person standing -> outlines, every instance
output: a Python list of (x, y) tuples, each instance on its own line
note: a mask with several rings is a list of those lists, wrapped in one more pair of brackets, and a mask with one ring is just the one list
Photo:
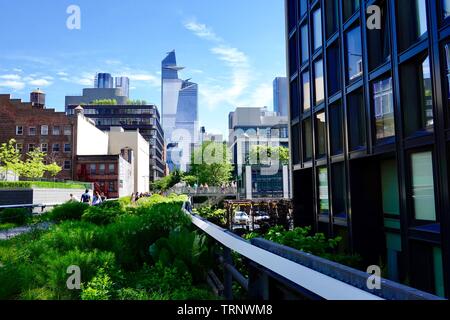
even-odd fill
[(89, 191), (90, 190), (86, 189), (84, 194), (81, 197), (81, 202), (83, 203), (90, 204), (91, 202), (91, 197), (89, 193)]

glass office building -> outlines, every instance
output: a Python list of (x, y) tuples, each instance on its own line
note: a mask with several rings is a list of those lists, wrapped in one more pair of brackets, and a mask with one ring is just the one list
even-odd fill
[[(167, 148), (167, 163), (171, 171), (176, 168), (180, 169), (180, 165), (172, 160), (172, 156), (189, 161), (189, 152), (183, 155), (181, 144), (186, 145), (193, 145), (198, 143), (199, 132), (198, 127), (198, 85), (188, 80), (179, 79), (178, 72), (185, 68), (177, 66), (176, 55), (175, 51), (171, 51), (162, 62), (162, 101), (161, 105), (162, 117), (162, 122)], [(189, 141), (180, 141), (181, 136)]]
[[(450, 96), (450, 0), (286, 0), (286, 17), (290, 110), (291, 148), (293, 171), (293, 189), (296, 225), (313, 225), (315, 230), (330, 236), (343, 236), (343, 251), (360, 254), (365, 265), (381, 265), (384, 277), (442, 296), (449, 297), (450, 283), (450, 131), (450, 111), (448, 103)], [(371, 5), (377, 5), (381, 15), (376, 17), (370, 9)]]
[(95, 88), (114, 88), (114, 80), (110, 73), (97, 73), (95, 79)]

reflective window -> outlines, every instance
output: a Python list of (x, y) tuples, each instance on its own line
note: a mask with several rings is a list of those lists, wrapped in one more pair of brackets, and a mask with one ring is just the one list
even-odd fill
[(345, 219), (347, 218), (346, 203), (346, 189), (345, 168), (344, 163), (336, 163), (338, 164), (333, 164), (332, 169), (332, 178), (331, 182), (332, 186), (333, 213), (334, 218)]
[(338, 155), (343, 153), (343, 117), (342, 108), (340, 104), (335, 104), (330, 106), (329, 111), (330, 132), (331, 154), (334, 155)]
[(313, 45), (314, 51), (322, 47), (322, 25), (321, 10), (320, 8), (313, 12), (313, 29), (314, 27), (313, 34)]
[(308, 30), (308, 25), (305, 25), (301, 27), (301, 57), (302, 65), (309, 60), (309, 42), (308, 35), (309, 37)]
[(291, 38), (289, 41), (289, 61), (290, 75), (292, 76), (297, 71), (298, 67), (298, 58), (297, 39), (297, 33), (295, 33)]
[(387, 0), (382, 0), (377, 4), (381, 9), (381, 29), (368, 30), (367, 34), (368, 42), (368, 49), (370, 53), (368, 56), (370, 70), (372, 70), (386, 62), (390, 56), (390, 33), (389, 16), (389, 12), (387, 4)]
[(341, 88), (341, 69), (340, 54), (339, 49), (340, 51), (339, 45), (333, 45), (327, 49), (327, 73), (328, 71), (327, 79), (329, 96), (331, 96), (338, 92)]
[(432, 152), (423, 152), (421, 153), (416, 153), (411, 155), (412, 167), (412, 197), (414, 205), (414, 209), (415, 219), (417, 220), (436, 221), (435, 199), (434, 190), (433, 165)]
[(447, 80), (448, 90), (447, 95), (448, 93), (448, 97), (450, 100), (450, 44), (446, 44), (445, 47), (445, 52), (446, 70)]
[(427, 33), (427, 23), (426, 0), (397, 0), (397, 13), (399, 29), (399, 34), (402, 35), (398, 37), (399, 41), (400, 50), (405, 50), (413, 44), (422, 36)]
[(299, 0), (299, 18), (303, 17), (303, 15), (307, 12), (308, 4), (308, 0)]
[(389, 78), (373, 82), (373, 99), (374, 111), (376, 130), (376, 136), (377, 140), (380, 140), (394, 136), (395, 136), (395, 130), (394, 113), (393, 102), (392, 79)]
[(324, 83), (323, 64), (323, 60), (318, 60), (320, 61), (315, 62), (314, 69), (315, 85), (314, 89), (315, 95), (315, 104), (317, 105), (323, 102), (325, 97), (324, 88)]
[(304, 161), (308, 161), (312, 159), (312, 155), (313, 151), (312, 146), (312, 129), (311, 118), (307, 118), (303, 123), (303, 153)]
[(300, 113), (299, 106), (299, 91), (298, 82), (296, 78), (290, 85), (291, 86), (290, 91), (290, 99), (291, 115), (291, 119), (294, 119), (298, 117)]
[(332, 35), (338, 30), (339, 22), (339, 1), (337, 0), (326, 0), (325, 2), (326, 10), (325, 8), (326, 24), (326, 35), (328, 39), (331, 35)]
[(344, 20), (348, 20), (360, 7), (360, 0), (342, 0), (343, 6), (343, 14)]
[(36, 127), (29, 127), (29, 135), (33, 136), (36, 135)]
[(315, 131), (316, 129), (316, 158), (320, 158), (325, 157), (327, 153), (326, 144), (326, 117), (324, 112), (321, 112), (316, 115)]
[(303, 110), (304, 112), (309, 110), (311, 108), (310, 89), (310, 83), (309, 72), (304, 72), (302, 75), (302, 104)]
[(450, 17), (450, 0), (440, 0), (442, 1), (442, 5), (443, 15), (444, 19), (446, 19)]
[(328, 169), (325, 167), (318, 169), (318, 173), (319, 199), (319, 214), (322, 215), (328, 215), (329, 213), (329, 202), (328, 181)]
[(348, 98), (348, 109), (349, 143), (351, 151), (362, 149), (366, 146), (366, 124), (364, 106), (363, 96), (362, 91), (358, 91), (355, 93), (351, 93)]
[(349, 31), (346, 35), (346, 48), (347, 70), (347, 80), (350, 82), (357, 80), (358, 78), (362, 76), (363, 72), (362, 45), (361, 47), (361, 29), (359, 26)]
[(434, 123), (433, 112), (433, 108), (432, 85), (429, 58), (428, 56), (422, 56), (419, 58), (408, 62), (401, 66), (401, 90), (402, 104), (407, 107), (404, 108), (405, 130), (407, 135), (412, 135), (418, 131), (427, 130), (431, 129)]

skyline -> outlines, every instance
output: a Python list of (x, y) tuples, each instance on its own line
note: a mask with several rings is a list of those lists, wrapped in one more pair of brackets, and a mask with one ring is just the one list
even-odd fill
[[(187, 67), (180, 74), (181, 79), (191, 79), (199, 85), (199, 106), (200, 126), (206, 126), (207, 132), (227, 134), (227, 115), (237, 107), (273, 107), (273, 78), (286, 75), (285, 50), (284, 1), (258, 1), (257, 7), (253, 1), (242, 3), (235, 0), (213, 5), (205, 0), (200, 0), (187, 4), (179, 0), (168, 3), (158, 3), (139, 0), (132, 9), (120, 2), (108, 6), (104, 0), (93, 3), (83, 0), (76, 3), (81, 9), (81, 30), (68, 30), (65, 24), (68, 17), (66, 10), (71, 3), (67, 1), (53, 2), (45, 0), (38, 4), (22, 0), (11, 3), (1, 3), (2, 11), (8, 13), (0, 23), (1, 28), (11, 30), (2, 37), (8, 45), (0, 47), (0, 92), (28, 101), (30, 91), (39, 87), (47, 93), (47, 106), (63, 111), (65, 95), (80, 94), (83, 87), (93, 87), (95, 74), (99, 72), (111, 73), (115, 77), (127, 75), (130, 79), (130, 98), (145, 100), (161, 108), (161, 79), (160, 64), (166, 53), (176, 49), (180, 66)], [(261, 12), (272, 12), (272, 19), (267, 19)], [(43, 23), (36, 23), (38, 14)], [(250, 31), (255, 28), (259, 29), (257, 33)]]

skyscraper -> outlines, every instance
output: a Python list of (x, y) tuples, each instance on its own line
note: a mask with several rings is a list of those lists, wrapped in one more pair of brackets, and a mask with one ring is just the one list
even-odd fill
[(114, 88), (113, 78), (112, 78), (111, 74), (107, 73), (98, 73), (95, 78), (95, 88)]
[(129, 87), (130, 81), (128, 77), (116, 77), (115, 80), (115, 88), (121, 89), (122, 96), (130, 97), (129, 96)]
[[(186, 80), (179, 79), (178, 72), (185, 69), (177, 65), (175, 51), (171, 51), (162, 62), (162, 95), (161, 100), (162, 122), (167, 148), (167, 161), (170, 170), (181, 167), (177, 164), (173, 163), (171, 156), (174, 150), (168, 150), (180, 147), (181, 137), (182, 135), (184, 145), (191, 145), (197, 143), (198, 137), (197, 129), (198, 115), (198, 85), (190, 81), (190, 79)], [(180, 158), (188, 156), (187, 153), (183, 155), (181, 150), (178, 150)]]
[(274, 111), (275, 112), (279, 114), (280, 116), (287, 117), (288, 115), (288, 81), (286, 77), (278, 77), (274, 79), (273, 84)]

